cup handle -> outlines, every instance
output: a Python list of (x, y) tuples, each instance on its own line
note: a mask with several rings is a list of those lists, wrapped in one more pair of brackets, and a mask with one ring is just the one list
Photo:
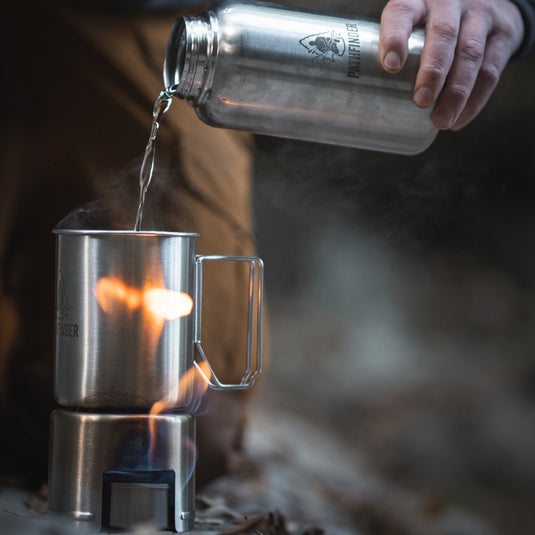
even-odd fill
[[(197, 369), (213, 390), (241, 390), (251, 387), (262, 370), (262, 322), (263, 300), (263, 262), (260, 258), (244, 256), (198, 255), (195, 258), (195, 281), (194, 288), (195, 306), (194, 341), (199, 357), (210, 367), (211, 377), (207, 377), (195, 359), (194, 363)], [(201, 342), (202, 302), (203, 261), (222, 261), (245, 262), (249, 263), (249, 284), (246, 368), (240, 382), (236, 384), (222, 383), (215, 374), (204, 352)], [(256, 332), (256, 352), (253, 341)]]

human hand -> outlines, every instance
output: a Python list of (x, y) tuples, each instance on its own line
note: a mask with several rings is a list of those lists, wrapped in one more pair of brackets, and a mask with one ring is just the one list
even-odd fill
[(517, 6), (509, 0), (389, 0), (382, 13), (379, 48), (382, 65), (387, 72), (399, 72), (408, 57), (408, 38), (414, 25), (425, 23), (426, 37), (414, 90), (414, 101), (419, 107), (426, 108), (436, 103), (431, 119), (437, 128), (458, 130), (475, 118), (485, 105), (496, 86), (507, 63), (522, 42), (524, 31), (523, 19)]

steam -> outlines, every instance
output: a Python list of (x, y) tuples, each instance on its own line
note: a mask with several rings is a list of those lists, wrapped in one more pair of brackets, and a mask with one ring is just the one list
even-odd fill
[(488, 157), (474, 158), (474, 151), (458, 133), (456, 138), (443, 133), (441, 138), (423, 154), (411, 157), (315, 144), (258, 137), (256, 159), (256, 203), (257, 215), (269, 217), (268, 210), (280, 212), (280, 216), (298, 226), (305, 220), (311, 230), (336, 216), (361, 226), (404, 249), (433, 249), (467, 237), (466, 230), (474, 227), (480, 218), (494, 215), (494, 195), (500, 190), (504, 175), (492, 173), (493, 163)]
[[(94, 199), (81, 206), (75, 208), (56, 225), (56, 229), (89, 230), (134, 230), (139, 196), (139, 170), (142, 162), (142, 158), (136, 158), (120, 169), (112, 171), (94, 179)], [(165, 230), (182, 231), (184, 228), (177, 228), (176, 215), (186, 213), (185, 207), (181, 203), (181, 196), (176, 194), (176, 189), (183, 186), (182, 175), (177, 163), (169, 165), (161, 165), (157, 162), (154, 169), (153, 179), (147, 193), (143, 216), (143, 223), (142, 230)]]

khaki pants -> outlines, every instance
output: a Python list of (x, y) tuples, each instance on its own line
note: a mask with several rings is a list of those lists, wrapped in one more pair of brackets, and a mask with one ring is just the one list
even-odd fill
[[(0, 442), (0, 472), (29, 476), (34, 483), (46, 478), (48, 416), (53, 407), (52, 382), (54, 256), (53, 227), (74, 208), (85, 207), (69, 217), (69, 225), (93, 228), (133, 228), (137, 203), (139, 167), (151, 126), (153, 103), (163, 87), (161, 72), (168, 35), (177, 14), (117, 14), (69, 0), (65, 2), (23, 2), (3, 10), (6, 61), (2, 89), (7, 117), (2, 134), (0, 217), (0, 411), (3, 438)], [(204, 126), (187, 103), (176, 99), (161, 123), (157, 142), (155, 174), (147, 195), (144, 229), (199, 232), (197, 253), (244, 255), (254, 254), (250, 207), (250, 138), (244, 134)], [(229, 381), (240, 380), (244, 356), (243, 324), (246, 320), (246, 304), (238, 293), (247, 275), (230, 264), (222, 266), (207, 281), (205, 291), (216, 305), (204, 313), (203, 344), (214, 367)], [(231, 393), (212, 394), (211, 413), (198, 419), (199, 464), (196, 472), (201, 482), (227, 470), (238, 452), (245, 413), (243, 396)]]

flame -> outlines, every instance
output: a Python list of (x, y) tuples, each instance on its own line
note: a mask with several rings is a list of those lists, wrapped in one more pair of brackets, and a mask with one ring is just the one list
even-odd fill
[(146, 289), (143, 293), (143, 305), (155, 316), (167, 320), (172, 320), (189, 315), (193, 307), (193, 300), (189, 295), (183, 292), (174, 291), (163, 288)]
[[(152, 272), (152, 280), (148, 281), (142, 289), (125, 284), (120, 278), (104, 277), (97, 282), (95, 290), (97, 301), (105, 313), (118, 315), (126, 311), (130, 313), (139, 310), (143, 315), (143, 335), (149, 348), (149, 354), (155, 354), (157, 346), (165, 321), (171, 321), (191, 314), (193, 307), (193, 298), (186, 293), (165, 288), (162, 271), (155, 268)], [(149, 415), (154, 416), (173, 409), (187, 405), (189, 413), (194, 413), (199, 408), (202, 398), (208, 387), (211, 376), (211, 368), (205, 361), (199, 364), (200, 371), (195, 367), (188, 369), (176, 382), (170, 383), (166, 396), (152, 405)], [(150, 443), (150, 458), (153, 458), (156, 441), (157, 426), (156, 418), (149, 418)]]
[(189, 315), (193, 307), (193, 300), (187, 293), (161, 288), (147, 287), (141, 290), (127, 285), (119, 279), (103, 277), (97, 282), (96, 291), (97, 300), (102, 309), (107, 313), (113, 312), (117, 306), (123, 304), (130, 310), (136, 310), (143, 306), (153, 316), (155, 321), (162, 320), (172, 320)]
[[(203, 361), (198, 365), (201, 371), (194, 366), (188, 369), (182, 376), (177, 383), (171, 386), (166, 396), (153, 404), (149, 412), (150, 416), (154, 416), (170, 410), (177, 406), (181, 406), (187, 403), (193, 408), (188, 412), (195, 413), (195, 407), (198, 407), (209, 385), (209, 379), (211, 376), (211, 370), (209, 364)], [(149, 455), (152, 460), (154, 458), (155, 443), (156, 445), (157, 421), (153, 418), (149, 418), (149, 428), (151, 440)]]
[(210, 366), (204, 361), (199, 364), (202, 373), (194, 366), (188, 369), (179, 380), (177, 385), (173, 385), (165, 397), (153, 404), (150, 410), (150, 415), (157, 415), (173, 408), (184, 404), (191, 398), (195, 401), (200, 400), (208, 388), (209, 384), (206, 378), (211, 378), (211, 373)]
[(140, 331), (138, 335), (140, 344), (146, 349), (147, 358), (155, 357), (160, 337), (166, 321), (171, 321), (191, 314), (193, 307), (193, 299), (187, 293), (166, 289), (162, 270), (156, 266), (151, 271), (143, 287), (129, 286), (119, 278), (113, 277), (104, 277), (98, 280), (95, 289), (95, 294), (97, 301), (104, 312), (110, 315), (110, 322), (116, 320), (120, 322), (125, 315), (142, 314), (135, 317), (135, 321), (139, 324)]
[(96, 291), (97, 299), (101, 307), (106, 313), (110, 313), (119, 305), (124, 304), (130, 310), (138, 309), (142, 301), (140, 289), (127, 286), (124, 282), (117, 278), (101, 278), (97, 283)]

